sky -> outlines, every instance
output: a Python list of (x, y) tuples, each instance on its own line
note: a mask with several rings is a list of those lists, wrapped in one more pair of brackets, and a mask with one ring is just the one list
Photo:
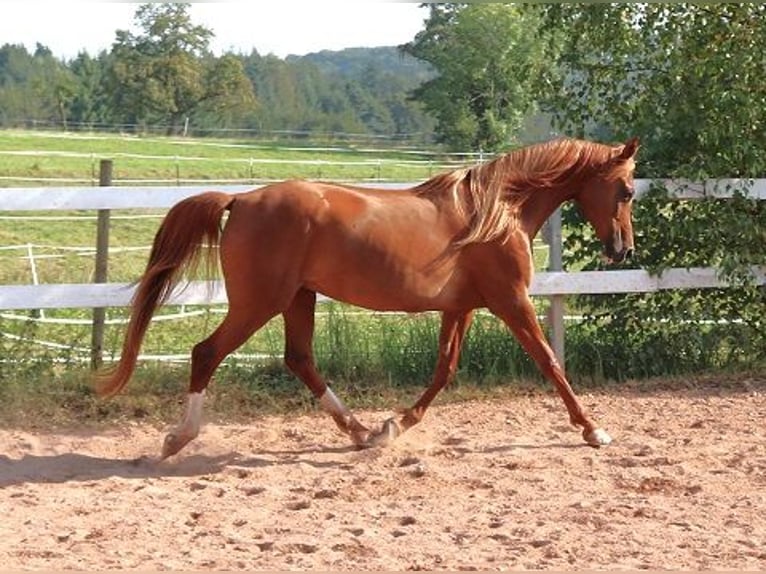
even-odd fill
[[(370, 0), (271, 0), (252, 0), (248, 2), (216, 2), (194, 3), (190, 10), (193, 23), (211, 28), (215, 35), (210, 46), (216, 55), (229, 51), (248, 54), (254, 49), (261, 55), (274, 54), (282, 58), (290, 54), (300, 55), (325, 49), (338, 50), (349, 47), (366, 47), (399, 45), (412, 40), (427, 17), (427, 10), (416, 3), (394, 2), (378, 2)], [(0, 44), (23, 44), (32, 52), (38, 42), (48, 47), (56, 57), (70, 59), (83, 50), (94, 56), (103, 49), (110, 50), (117, 29), (132, 29), (134, 15), (139, 3), (121, 2), (24, 1), (2, 2), (2, 15), (0, 19)]]

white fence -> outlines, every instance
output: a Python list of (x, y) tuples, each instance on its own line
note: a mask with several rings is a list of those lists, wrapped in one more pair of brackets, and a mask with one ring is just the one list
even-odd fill
[[(255, 186), (231, 186), (155, 187), (82, 187), (60, 188), (38, 187), (0, 189), (0, 212), (67, 210), (102, 210), (148, 208), (168, 208), (182, 199), (212, 188), (233, 193), (252, 190)], [(712, 268), (666, 269), (660, 276), (652, 276), (644, 270), (616, 270), (589, 272), (550, 271), (537, 273), (530, 289), (532, 295), (559, 298), (566, 295), (579, 294), (646, 292), (671, 289), (727, 287), (727, 283), (719, 278), (717, 270)], [(98, 308), (127, 306), (133, 294), (133, 286), (125, 283), (0, 285), (0, 310), (67, 308)], [(696, 199), (704, 197), (732, 197), (733, 190), (747, 187), (749, 196), (761, 200), (766, 199), (766, 180), (718, 180), (699, 183), (684, 181), (663, 181), (673, 197), (680, 199)], [(176, 290), (171, 297), (170, 304), (210, 304), (227, 302), (221, 282), (193, 282)], [(558, 354), (563, 360), (563, 314), (560, 310), (552, 320), (554, 344)], [(766, 265), (752, 268), (753, 276), (758, 284), (766, 284)], [(638, 198), (650, 187), (651, 180), (636, 180)], [(414, 185), (410, 183), (376, 185), (385, 188), (396, 188)], [(553, 238), (561, 235), (554, 231)]]
[[(642, 270), (622, 270), (571, 272), (538, 272), (533, 281), (530, 293), (536, 296), (649, 292), (672, 289), (727, 287), (726, 283), (717, 277), (716, 270), (711, 268), (699, 268), (679, 269), (667, 269), (661, 276), (652, 276)], [(0, 309), (9, 310), (36, 309), (119, 307), (127, 306), (132, 296), (134, 287), (128, 283), (105, 283), (101, 284), (52, 284), (30, 285), (0, 285)], [(195, 281), (178, 287), (171, 296), (168, 304), (185, 305), (226, 303), (226, 296), (221, 281)], [(753, 272), (758, 284), (766, 284), (766, 267), (755, 267)]]
[[(127, 187), (117, 186), (95, 187), (38, 187), (0, 188), (0, 212), (29, 211), (121, 209), (168, 208), (184, 198), (212, 189), (233, 193), (239, 193), (261, 187), (257, 185), (212, 185), (187, 186), (145, 186)], [(748, 186), (748, 196), (761, 200), (766, 199), (766, 179), (748, 180), (730, 179), (702, 182), (692, 182), (680, 180), (662, 180), (672, 197), (679, 199), (699, 199), (707, 197), (727, 198), (732, 196), (733, 190)], [(416, 185), (411, 183), (374, 183), (369, 185), (379, 188), (394, 189)], [(638, 198), (650, 188), (652, 180), (639, 180), (635, 181)]]

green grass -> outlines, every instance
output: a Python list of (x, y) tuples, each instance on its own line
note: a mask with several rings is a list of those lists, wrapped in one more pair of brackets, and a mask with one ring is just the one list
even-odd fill
[[(0, 213), (0, 246), (25, 246), (31, 243), (39, 283), (70, 283), (91, 282), (95, 267), (95, 257), (92, 253), (96, 243), (96, 211), (83, 211), (79, 212), (28, 212)], [(109, 279), (114, 282), (134, 281), (144, 269), (151, 242), (165, 212), (144, 210), (125, 210), (113, 213), (110, 228), (110, 247), (114, 250), (109, 257)], [(28, 284), (33, 281), (27, 248), (0, 250), (0, 284)], [(80, 248), (77, 252), (67, 248)], [(119, 248), (132, 248), (124, 252)]]
[[(0, 318), (0, 332), (18, 329), (23, 340), (0, 339), (0, 402), (0, 425), (54, 424), (90, 423), (137, 418), (163, 425), (178, 416), (179, 403), (186, 391), (190, 367), (185, 359), (177, 363), (141, 361), (130, 385), (120, 397), (111, 401), (98, 400), (93, 393), (87, 361), (90, 336), (89, 325), (42, 325), (32, 320), (20, 323)], [(319, 371), (352, 408), (383, 408), (410, 404), (426, 389), (436, 360), (439, 319), (437, 314), (400, 315), (365, 313), (347, 305), (328, 303), (319, 306), (316, 323), (315, 350)], [(211, 390), (211, 413), (224, 420), (241, 420), (261, 414), (283, 412), (309, 412), (317, 407), (308, 390), (283, 367), (283, 345), (282, 321), (278, 316), (249, 340), (217, 370)], [(510, 378), (530, 386), (539, 378), (534, 367), (495, 318), (479, 314), (466, 342), (459, 377), (448, 397), (473, 398), (490, 396)], [(141, 352), (148, 354), (189, 353), (193, 344), (212, 331), (221, 318), (221, 308), (205, 308), (202, 315), (152, 324)], [(111, 354), (119, 352), (124, 327), (109, 326), (106, 339), (107, 365)], [(58, 340), (80, 348), (81, 352), (50, 349), (29, 342)], [(117, 310), (109, 310), (111, 318), (124, 314)], [(59, 310), (54, 316), (61, 317), (71, 313)]]
[[(96, 425), (129, 419), (163, 426), (178, 419), (188, 384), (189, 364), (185, 359), (177, 363), (141, 361), (128, 387), (113, 400), (100, 400), (93, 393), (86, 354), (37, 349), (30, 354), (28, 343), (0, 338), (0, 426), (38, 427)], [(351, 409), (391, 409), (411, 405), (429, 384), (437, 353), (438, 317), (432, 313), (412, 316), (361, 314), (343, 304), (321, 305), (316, 328), (315, 349), (319, 371)], [(593, 337), (586, 326), (573, 325), (567, 337), (567, 364), (571, 382), (580, 391), (612, 388), (615, 380), (655, 380), (674, 376), (684, 381), (692, 381), (705, 373), (730, 374), (749, 370), (762, 378), (762, 365), (742, 363), (739, 368), (726, 370), (715, 356), (702, 352), (714, 341), (727, 336), (726, 330), (712, 324), (701, 331), (684, 324), (668, 326), (668, 336), (626, 346), (616, 332), (613, 340)], [(308, 390), (282, 366), (282, 322), (277, 318), (219, 367), (210, 388), (206, 419), (230, 422), (251, 420), (261, 415), (306, 413), (319, 409)], [(437, 399), (435, 404), (471, 399), (483, 400), (527, 392), (554, 392), (506, 329), (493, 316), (478, 314), (465, 342), (456, 379)], [(144, 352), (168, 352), (170, 347), (189, 346), (210, 331), (220, 316), (213, 313), (173, 323), (155, 323), (150, 329)], [(65, 328), (72, 344), (88, 349), (89, 328)], [(107, 342), (108, 349), (119, 349), (122, 328), (112, 327)], [(29, 321), (25, 335), (32, 339), (40, 337), (36, 323)], [(0, 319), (0, 331), (6, 331), (7, 321)]]
[[(78, 181), (80, 186), (98, 184), (99, 159), (114, 159), (114, 185), (129, 184), (134, 181), (167, 180), (167, 184), (195, 182), (256, 182), (294, 178), (345, 180), (421, 181), (445, 169), (429, 157), (407, 154), (400, 150), (383, 150), (373, 153), (347, 148), (340, 152), (326, 147), (297, 146), (287, 147), (236, 140), (113, 136), (94, 134), (63, 134), (7, 130), (0, 132), (0, 178), (20, 178), (4, 180), (6, 185), (61, 185), (61, 183), (43, 181), (31, 183), (23, 178), (67, 178)], [(15, 155), (21, 152), (39, 152), (35, 155)]]

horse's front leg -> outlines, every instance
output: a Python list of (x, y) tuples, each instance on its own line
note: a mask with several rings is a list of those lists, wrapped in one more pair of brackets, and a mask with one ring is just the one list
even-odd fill
[(428, 388), (414, 405), (405, 411), (400, 419), (391, 418), (384, 423), (380, 431), (371, 435), (368, 444), (372, 446), (383, 446), (391, 443), (404, 432), (421, 421), (428, 407), (443, 387), (453, 378), (456, 371), (463, 340), (473, 318), (473, 311), (444, 312), (442, 316), (441, 330), (439, 341), (439, 355), (432, 382)]
[(581, 427), (584, 440), (591, 446), (605, 446), (611, 442), (612, 438), (592, 421), (581, 406), (551, 348), (546, 341), (542, 330), (538, 322), (533, 304), (526, 293), (507, 298), (503, 303), (490, 305), (490, 310), (505, 322), (525, 350), (534, 360), (545, 377), (553, 383), (567, 409), (572, 424)]

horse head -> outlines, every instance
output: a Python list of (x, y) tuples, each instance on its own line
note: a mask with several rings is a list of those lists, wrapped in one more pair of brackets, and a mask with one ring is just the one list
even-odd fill
[(610, 263), (620, 263), (632, 255), (634, 248), (632, 221), (632, 201), (635, 193), (633, 176), (635, 168), (634, 158), (640, 146), (638, 138), (634, 137), (621, 146), (616, 147), (614, 155), (585, 181), (574, 198), (586, 219), (591, 223), (604, 247), (606, 257)]

